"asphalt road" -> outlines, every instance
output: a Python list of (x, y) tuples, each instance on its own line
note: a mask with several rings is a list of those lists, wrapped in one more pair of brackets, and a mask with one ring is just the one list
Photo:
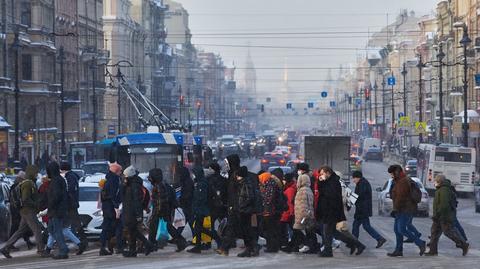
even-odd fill
[[(460, 250), (455, 248), (454, 243), (443, 236), (439, 242), (439, 257), (420, 257), (416, 246), (409, 244), (404, 245), (404, 258), (389, 258), (385, 254), (393, 250), (395, 243), (395, 236), (393, 232), (393, 218), (374, 216), (371, 220), (372, 224), (388, 241), (382, 249), (375, 249), (376, 242), (364, 231), (360, 230), (360, 240), (368, 247), (362, 256), (349, 256), (348, 249), (343, 246), (334, 251), (335, 259), (320, 259), (316, 255), (294, 254), (268, 254), (262, 253), (260, 257), (247, 259), (236, 258), (236, 254), (242, 249), (233, 250), (229, 257), (222, 257), (214, 254), (213, 250), (206, 251), (200, 255), (189, 254), (185, 252), (175, 253), (173, 245), (168, 247), (147, 257), (140, 255), (135, 259), (127, 259), (119, 256), (99, 257), (97, 248), (88, 250), (84, 255), (80, 256), (71, 255), (69, 260), (59, 261), (37, 258), (32, 251), (13, 252), (14, 259), (0, 258), (0, 268), (114, 268), (167, 268), (171, 269), (200, 268), (268, 268), (274, 269), (283, 268), (415, 268), (479, 268), (478, 262), (480, 257), (480, 247), (477, 243), (480, 239), (480, 215), (474, 213), (473, 200), (465, 199), (460, 199), (458, 216), (469, 237), (471, 248), (468, 256), (462, 258)], [(364, 164), (363, 171), (367, 179), (371, 181), (373, 189), (384, 184), (388, 177), (386, 164), (382, 163), (369, 162)], [(414, 224), (423, 235), (423, 240), (428, 240), (431, 222), (430, 218), (414, 218)], [(257, 171), (259, 167), (258, 159), (243, 162), (253, 171)], [(376, 194), (374, 194), (374, 215), (376, 212)], [(352, 220), (352, 212), (350, 212), (348, 218)]]

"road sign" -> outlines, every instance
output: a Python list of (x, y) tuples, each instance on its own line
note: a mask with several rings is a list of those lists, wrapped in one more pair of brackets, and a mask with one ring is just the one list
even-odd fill
[(313, 108), (314, 107), (314, 103), (312, 102), (308, 102), (307, 106), (309, 107), (307, 108)]
[(410, 125), (410, 118), (405, 116), (401, 117), (399, 119), (399, 126), (402, 127), (409, 127)]
[(397, 134), (401, 136), (404, 134), (404, 130), (401, 128), (400, 127), (397, 131)]
[(330, 101), (330, 106), (331, 108), (335, 108), (336, 106), (336, 102), (334, 101)]
[(425, 134), (427, 133), (426, 129), (427, 131), (427, 123), (425, 122), (421, 122), (417, 121), (416, 123), (415, 121), (415, 130), (416, 134)]
[(480, 74), (475, 74), (475, 84), (476, 86), (480, 86)]
[(360, 98), (355, 99), (356, 103), (355, 101), (356, 105), (356, 106), (360, 106), (362, 103), (362, 99)]
[(398, 114), (398, 118), (404, 117), (404, 113), (403, 112), (399, 112)]
[(323, 91), (321, 94), (321, 95), (322, 98), (326, 98), (328, 96), (328, 92), (327, 91)]
[(395, 77), (391, 76), (392, 77), (388, 77), (388, 85), (391, 86), (395, 85), (396, 82)]
[(116, 134), (116, 130), (115, 125), (109, 125), (108, 128), (108, 135), (114, 135)]

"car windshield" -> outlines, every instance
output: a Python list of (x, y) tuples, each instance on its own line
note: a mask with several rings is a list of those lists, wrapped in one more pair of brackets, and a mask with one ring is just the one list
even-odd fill
[(92, 175), (97, 173), (101, 173), (105, 174), (108, 173), (109, 168), (108, 164), (104, 163), (98, 163), (94, 164), (85, 164), (82, 168), (83, 171), (84, 169), (85, 175)]
[(409, 166), (416, 166), (417, 165), (417, 161), (415, 160), (413, 161), (408, 161), (407, 164)]
[(80, 187), (79, 190), (79, 201), (82, 202), (87, 202), (98, 201), (99, 189), (100, 188), (96, 187), (92, 186), (93, 187)]

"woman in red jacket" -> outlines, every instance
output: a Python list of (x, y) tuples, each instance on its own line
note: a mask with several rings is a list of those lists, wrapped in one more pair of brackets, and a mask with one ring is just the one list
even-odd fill
[(295, 177), (293, 173), (289, 173), (284, 176), (284, 193), (287, 198), (288, 210), (282, 213), (280, 221), (281, 229), (281, 237), (280, 242), (281, 246), (281, 250), (287, 252), (291, 252), (292, 248), (291, 244), (289, 241), (289, 231), (293, 231), (293, 225), (295, 217), (294, 210), (294, 202), (297, 189), (296, 184)]

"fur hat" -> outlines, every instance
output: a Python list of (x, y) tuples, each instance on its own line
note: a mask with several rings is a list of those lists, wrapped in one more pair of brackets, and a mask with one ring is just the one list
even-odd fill
[(132, 165), (128, 167), (124, 170), (123, 174), (127, 177), (132, 177), (138, 174), (137, 170), (136, 169), (133, 165)]

